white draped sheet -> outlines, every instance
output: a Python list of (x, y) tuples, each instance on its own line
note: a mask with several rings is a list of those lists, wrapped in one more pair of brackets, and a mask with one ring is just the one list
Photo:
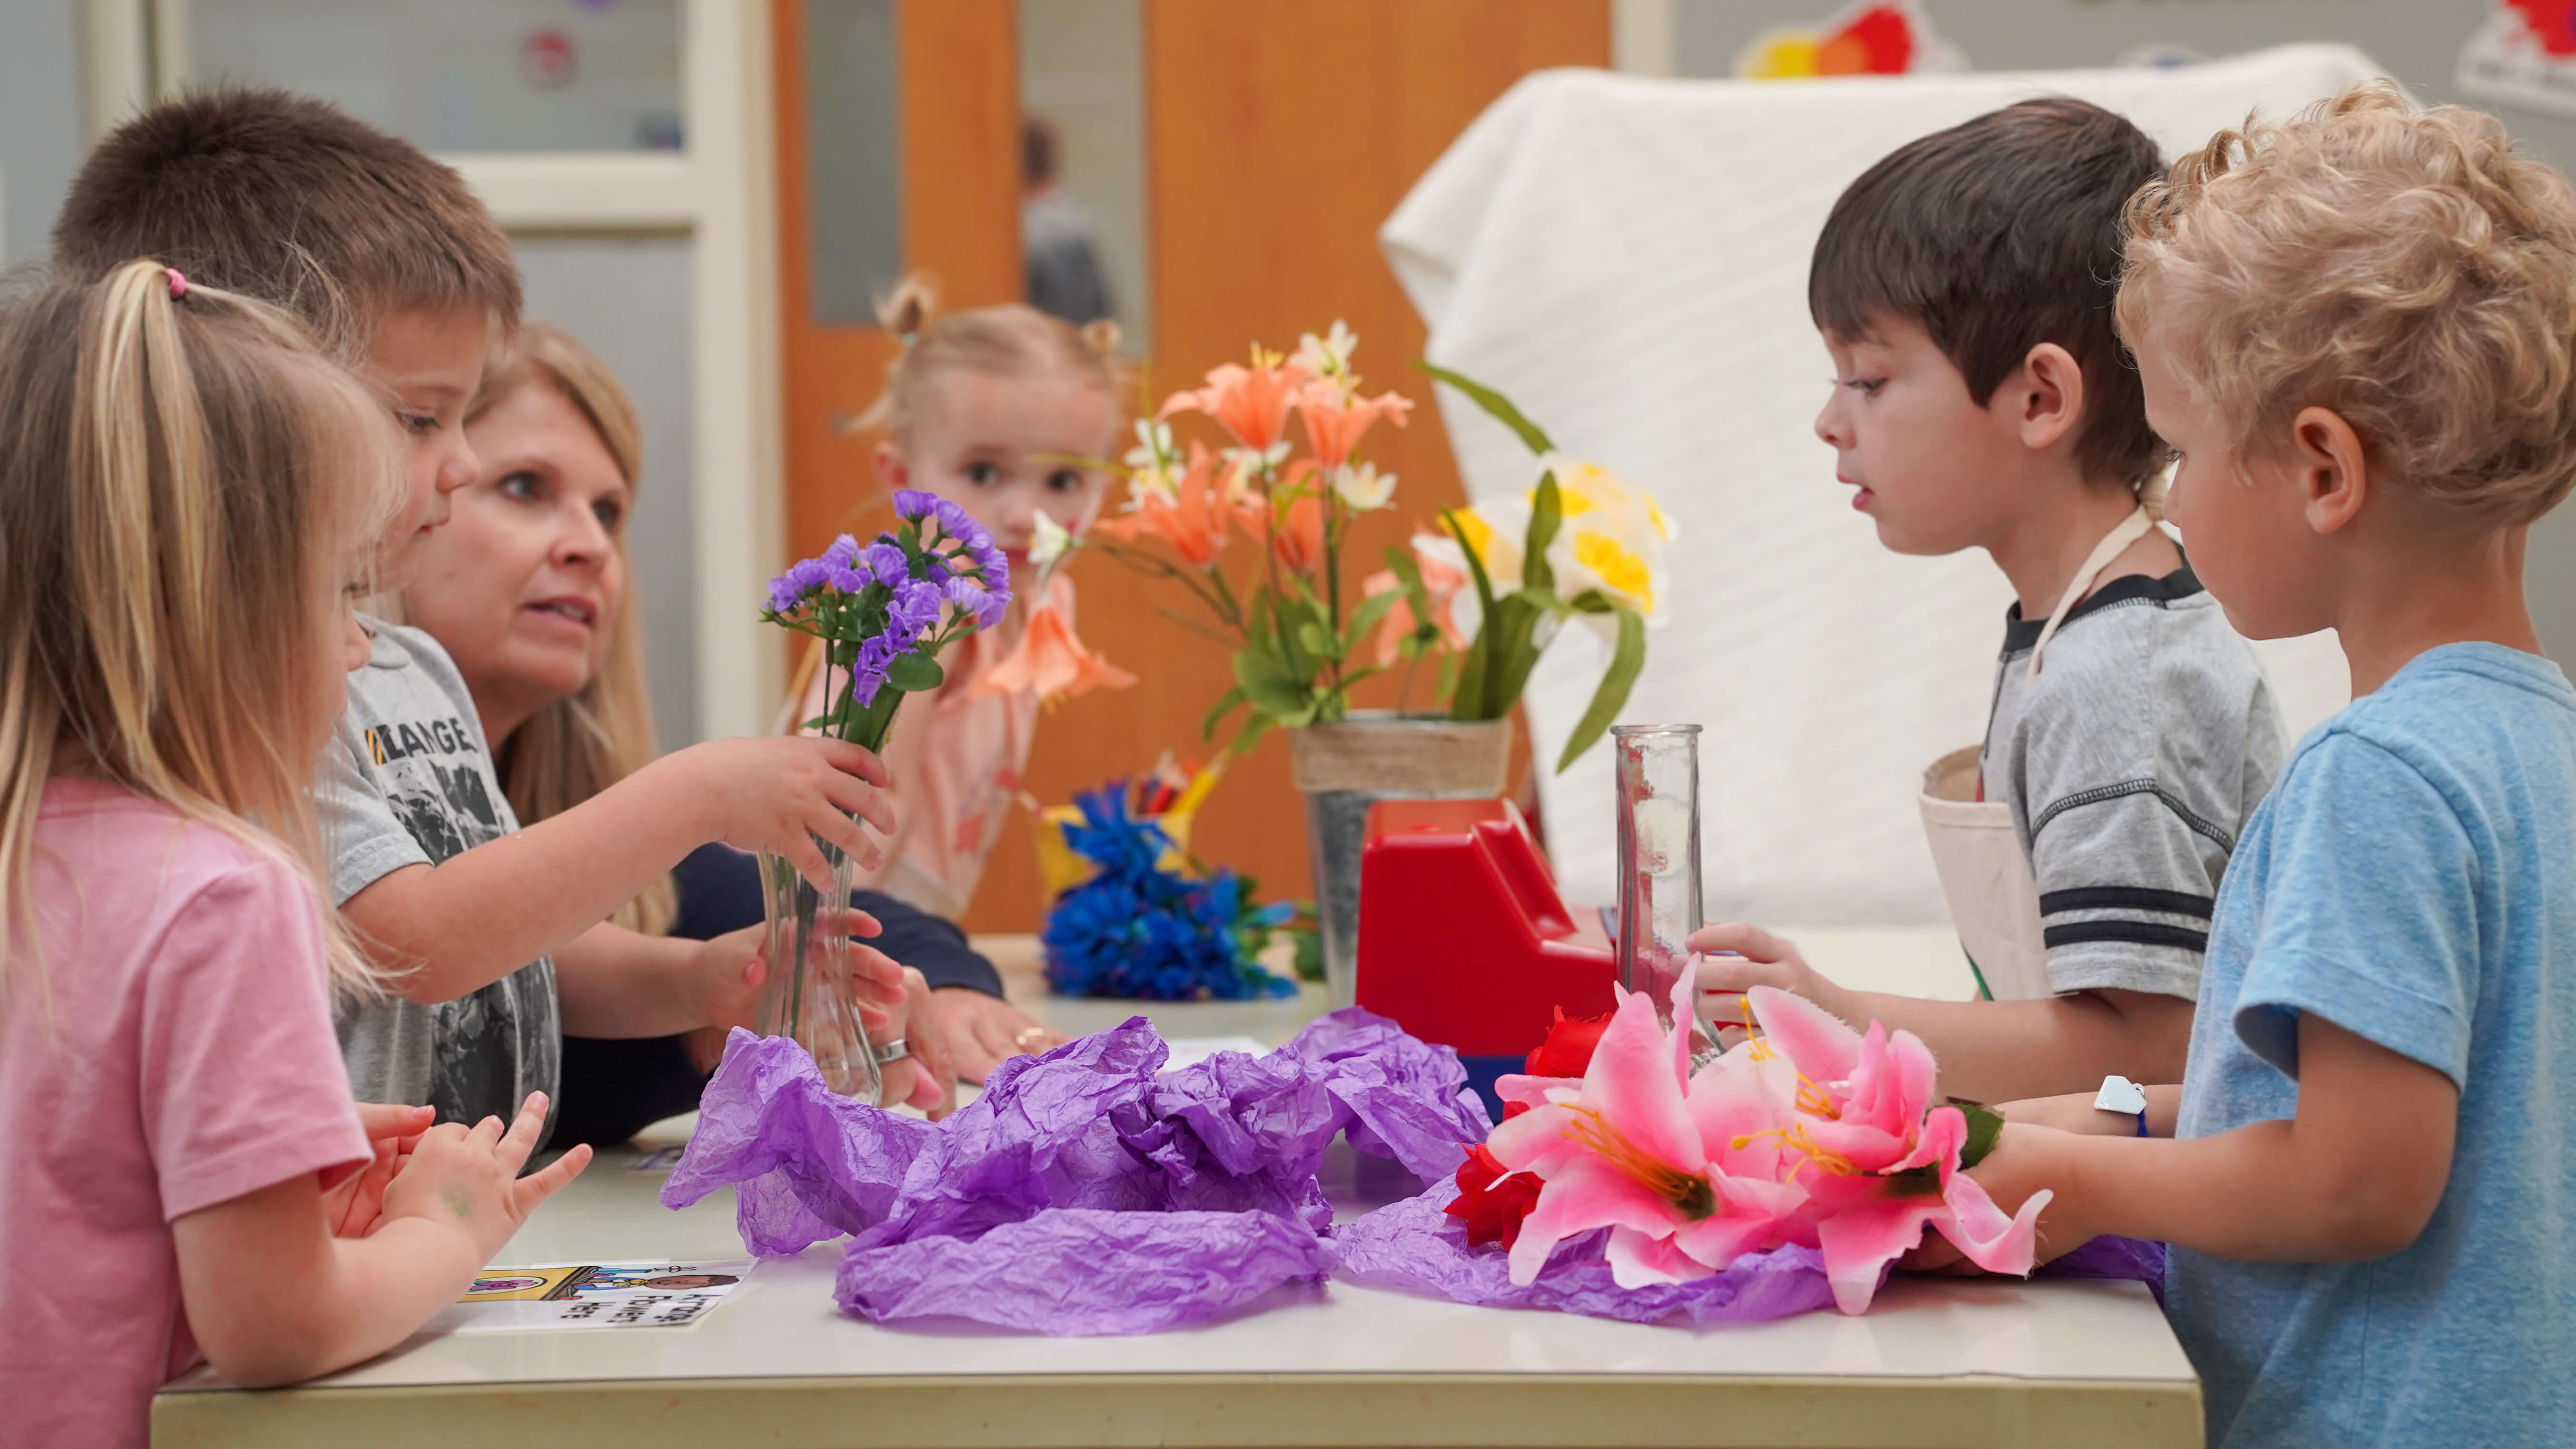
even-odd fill
[[(1680, 525), (1667, 622), (1650, 636), (1650, 659), (1622, 720), (1701, 722), (1705, 900), (1710, 917), (1828, 925), (1927, 925), (1947, 920), (1915, 807), (1921, 769), (1935, 754), (1980, 737), (2009, 589), (1982, 551), (1929, 560), (1887, 554), (1832, 476), (1832, 454), (1810, 429), (1832, 373), (1805, 306), (1807, 260), (1832, 201), (1864, 168), (1903, 142), (2033, 94), (2070, 93), (2129, 115), (2172, 156), (2256, 110), (2280, 116), (2381, 70), (2351, 47), (2308, 44), (2182, 69), (1978, 74), (1804, 82), (1664, 81), (1569, 69), (1528, 77), (1479, 118), (1424, 176), (1381, 230), (1381, 244), (1429, 329), (1429, 356), (1508, 392), (1569, 453), (1600, 462), (1655, 493)], [(1546, 831), (1569, 900), (1614, 900), (1613, 792), (1607, 743), (1541, 786)], [(1524, 696), (1539, 760), (1551, 766), (1599, 678), (1600, 646), (1576, 628), (1549, 649)], [(2260, 645), (2294, 736), (2346, 702), (2344, 660), (2331, 635)], [(1535, 481), (1529, 454), (1500, 427), (1444, 388), (1441, 404), (1471, 496), (1485, 497)]]

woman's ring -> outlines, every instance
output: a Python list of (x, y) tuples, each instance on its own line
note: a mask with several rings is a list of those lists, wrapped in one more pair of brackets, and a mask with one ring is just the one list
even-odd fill
[(1043, 1038), (1050, 1030), (1042, 1024), (1033, 1024), (1020, 1030), (1013, 1038), (1014, 1045), (1024, 1052), (1032, 1051), (1031, 1043), (1034, 1038)]
[(872, 1044), (871, 1049), (879, 1065), (884, 1066), (904, 1059), (910, 1055), (908, 1044), (904, 1038), (898, 1037), (882, 1043)]

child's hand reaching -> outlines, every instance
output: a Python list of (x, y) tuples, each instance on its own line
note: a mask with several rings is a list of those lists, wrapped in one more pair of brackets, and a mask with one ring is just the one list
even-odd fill
[(498, 1117), (488, 1117), (470, 1129), (456, 1123), (439, 1124), (424, 1133), (383, 1194), (383, 1221), (416, 1218), (469, 1239), (480, 1262), (488, 1262), (526, 1220), (535, 1207), (577, 1175), (592, 1157), (588, 1144), (577, 1145), (547, 1167), (522, 1179), (518, 1175), (542, 1131), (548, 1104), (544, 1093), (532, 1093), (505, 1132)]
[(783, 856), (820, 891), (831, 892), (831, 870), (815, 839), (834, 844), (872, 872), (882, 865), (882, 851), (859, 826), (861, 819), (885, 836), (893, 834), (897, 822), (883, 789), (890, 781), (885, 765), (872, 751), (844, 741), (807, 737), (715, 739), (665, 756), (636, 773), (670, 781), (688, 808), (701, 812), (697, 839), (719, 840), (743, 850)]
[[(1750, 924), (1724, 923), (1704, 927), (1687, 938), (1688, 949), (1698, 953), (1732, 952), (1728, 955), (1703, 955), (1696, 968), (1697, 991), (1703, 996), (1718, 994), (1739, 995), (1753, 986), (1765, 986), (1797, 994), (1845, 1021), (1858, 1025), (1851, 995), (1809, 967), (1793, 942)], [(1735, 1002), (1722, 1009), (1698, 1013), (1723, 1025), (1741, 1018)]]

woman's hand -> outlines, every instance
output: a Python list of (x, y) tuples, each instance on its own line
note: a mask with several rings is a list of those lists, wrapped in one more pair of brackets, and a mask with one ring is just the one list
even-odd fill
[(667, 755), (636, 774), (665, 782), (702, 824), (697, 837), (783, 857), (820, 891), (831, 893), (831, 869), (816, 839), (835, 845), (872, 873), (882, 865), (882, 851), (859, 826), (861, 819), (886, 836), (896, 831), (896, 818), (884, 791), (890, 777), (878, 755), (855, 744), (823, 737), (716, 739)]
[(373, 1151), (373, 1160), (322, 1194), (326, 1220), (334, 1237), (358, 1238), (371, 1235), (380, 1221), (385, 1189), (434, 1120), (434, 1108), (358, 1102), (355, 1110)]
[[(1733, 955), (1703, 955), (1697, 965), (1697, 991), (1702, 994), (1739, 994), (1755, 986), (1765, 986), (1797, 994), (1845, 1021), (1855, 1021), (1850, 995), (1812, 969), (1792, 942), (1755, 926), (1739, 922), (1705, 926), (1687, 939), (1687, 948), (1698, 953), (1729, 952)], [(1713, 1014), (1722, 1022), (1736, 1013), (1722, 1011)]]
[(962, 1079), (979, 1083), (1011, 1055), (1040, 1053), (1071, 1039), (1068, 1035), (1041, 1024), (1001, 999), (970, 987), (945, 987), (935, 990), (948, 1057)]

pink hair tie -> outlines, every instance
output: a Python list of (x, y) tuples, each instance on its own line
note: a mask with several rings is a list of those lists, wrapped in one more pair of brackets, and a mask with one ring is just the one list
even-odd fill
[(184, 297), (188, 289), (187, 280), (178, 269), (166, 267), (164, 269), (168, 277), (169, 295), (174, 300)]

